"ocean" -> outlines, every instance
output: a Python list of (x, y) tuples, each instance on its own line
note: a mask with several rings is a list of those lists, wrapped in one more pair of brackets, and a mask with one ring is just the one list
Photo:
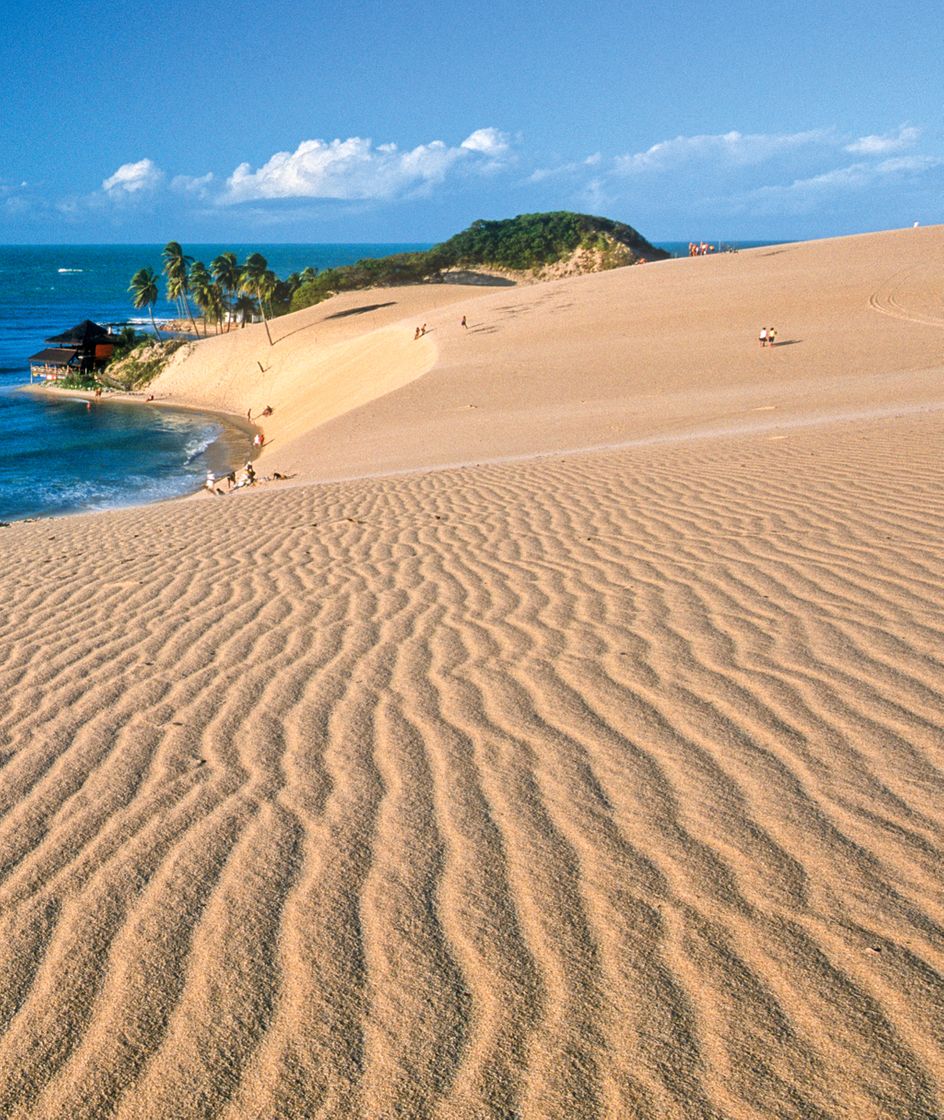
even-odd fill
[[(161, 245), (45, 245), (41, 246), (0, 246), (0, 431), (4, 443), (0, 461), (0, 521), (104, 509), (166, 499), (197, 491), (210, 468), (220, 474), (245, 459), (247, 436), (220, 417), (166, 409), (150, 409), (104, 400), (87, 409), (84, 401), (22, 393), (16, 388), (29, 382), (28, 357), (44, 348), (45, 340), (87, 318), (103, 324), (149, 324), (148, 316), (132, 309), (128, 289), (130, 277), (146, 265), (161, 275)], [(429, 245), (377, 244), (184, 245), (185, 252), (207, 264), (222, 251), (233, 250), (241, 261), (251, 252), (260, 251), (280, 278), (309, 266), (322, 269)], [(157, 319), (175, 316), (173, 305), (163, 301), (154, 308)], [(660, 245), (675, 255), (687, 254), (687, 243), (675, 242)], [(772, 242), (732, 242), (728, 246), (743, 249)]]
[[(88, 409), (84, 401), (19, 392), (17, 387), (29, 383), (28, 357), (44, 348), (46, 339), (88, 318), (103, 324), (149, 325), (147, 314), (133, 310), (128, 292), (131, 275), (148, 265), (161, 275), (161, 245), (48, 245), (40, 246), (0, 246), (0, 431), (4, 447), (0, 460), (0, 521), (104, 509), (172, 498), (198, 490), (210, 468), (219, 473), (246, 459), (247, 436), (220, 417), (166, 409), (151, 409), (104, 400)], [(290, 245), (186, 245), (184, 251), (207, 264), (222, 251), (233, 250), (241, 261), (251, 252), (260, 251), (281, 278), (309, 266), (321, 269), (426, 246), (391, 244), (332, 244)], [(156, 319), (174, 317), (175, 307), (164, 301), (155, 306)]]

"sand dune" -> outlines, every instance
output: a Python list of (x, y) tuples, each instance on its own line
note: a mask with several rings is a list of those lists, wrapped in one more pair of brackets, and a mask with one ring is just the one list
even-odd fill
[[(944, 243), (943, 231), (913, 232), (674, 263), (486, 296), (436, 288), (426, 305), (348, 335), (350, 318), (330, 320), (326, 347), (335, 347), (356, 385), (322, 399), (328, 421), (316, 432), (292, 426), (311, 403), (302, 383), (312, 370), (330, 383), (331, 363), (310, 353), (296, 386), (286, 361), (268, 465), (297, 465), (296, 481), (224, 498), (16, 525), (0, 530), (9, 560), (0, 615), (0, 1116), (166, 1118), (932, 1118), (944, 1114), (944, 584), (940, 305), (925, 290)], [(246, 381), (206, 384), (214, 405), (244, 412), (257, 345), (246, 337), (210, 342), (162, 383), (182, 395), (196, 363), (230, 346)], [(752, 340), (762, 302), (777, 294), (780, 331), (805, 341), (761, 353)], [(312, 479), (365, 470), (413, 470), (407, 475), (317, 483)], [(434, 331), (415, 347), (402, 328), (424, 311)], [(389, 380), (372, 390), (369, 365), (389, 353)], [(495, 332), (459, 333), (457, 308)], [(428, 463), (483, 460), (478, 466), (420, 471)], [(397, 293), (397, 307), (426, 298), (422, 289)], [(630, 309), (643, 325), (624, 348)], [(332, 304), (301, 314), (314, 325)]]

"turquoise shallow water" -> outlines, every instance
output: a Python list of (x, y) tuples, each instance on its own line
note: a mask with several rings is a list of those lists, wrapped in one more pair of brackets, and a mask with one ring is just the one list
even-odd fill
[[(217, 417), (102, 402), (88, 410), (82, 401), (24, 394), (16, 387), (29, 382), (28, 357), (43, 348), (45, 339), (87, 318), (103, 323), (147, 322), (131, 307), (127, 291), (130, 276), (143, 266), (161, 269), (161, 246), (0, 246), (0, 431), (4, 440), (0, 463), (0, 521), (99, 509), (175, 497), (199, 489), (208, 469), (220, 470), (246, 457), (247, 436)], [(185, 245), (186, 252), (207, 263), (222, 251), (232, 249), (241, 260), (252, 251), (261, 251), (280, 277), (310, 265), (320, 269), (414, 247), (402, 245), (229, 245)], [(154, 309), (157, 318), (173, 316), (174, 308), (165, 302)]]

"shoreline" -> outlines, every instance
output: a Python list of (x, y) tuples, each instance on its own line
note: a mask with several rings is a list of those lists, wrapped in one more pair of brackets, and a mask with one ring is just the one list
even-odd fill
[[(166, 399), (145, 400), (147, 390), (139, 392), (106, 389), (100, 398), (95, 398), (93, 390), (64, 388), (27, 382), (9, 387), (13, 393), (23, 393), (41, 400), (42, 396), (88, 402), (94, 407), (147, 408), (155, 407), (166, 413), (179, 413), (203, 418), (220, 426), (219, 434), (207, 447), (204, 453), (213, 472), (219, 479), (231, 471), (238, 472), (248, 460), (256, 461), (260, 450), (252, 448), (252, 438), (259, 429), (242, 417), (223, 410), (204, 407), (198, 404)], [(24, 521), (53, 520), (119, 510), (193, 500), (206, 492), (203, 483), (196, 480), (193, 490), (145, 500), (130, 494), (115, 504), (89, 509), (80, 509), (51, 513), (41, 512), (12, 518), (4, 523), (9, 525)], [(235, 453), (235, 447), (227, 452), (227, 444), (234, 444), (236, 432), (246, 437), (246, 452)]]

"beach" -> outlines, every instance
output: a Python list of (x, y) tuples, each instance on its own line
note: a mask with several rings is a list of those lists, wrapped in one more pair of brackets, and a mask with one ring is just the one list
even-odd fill
[[(0, 717), (0, 1109), (2, 1117), (438, 1118), (932, 1118), (944, 1114), (942, 888), (944, 391), (943, 226), (669, 261), (512, 289), (436, 285), (347, 293), (286, 318), (228, 333), (178, 353), (151, 390), (159, 402), (252, 417), (266, 436), (256, 473), (288, 477), (234, 494), (6, 526), (0, 679), (8, 700)], [(777, 328), (777, 346), (759, 346), (760, 327)]]

